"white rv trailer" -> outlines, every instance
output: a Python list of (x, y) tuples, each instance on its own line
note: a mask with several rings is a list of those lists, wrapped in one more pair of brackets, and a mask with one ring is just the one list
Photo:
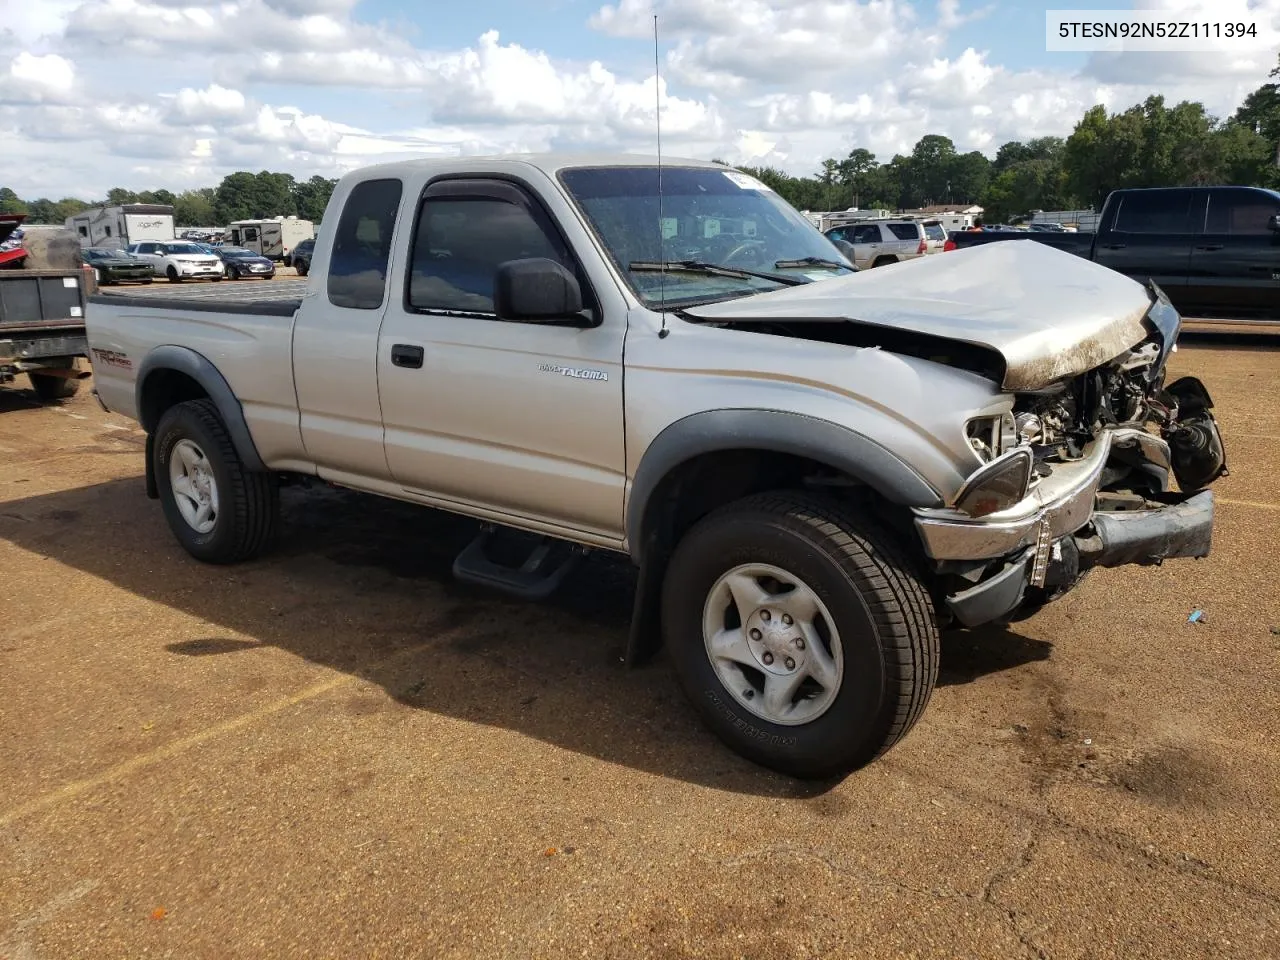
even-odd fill
[(65, 226), (74, 231), (82, 248), (101, 247), (121, 250), (130, 244), (142, 241), (170, 241), (175, 239), (173, 209), (172, 205), (135, 203), (91, 208), (66, 219)]
[(314, 223), (291, 216), (264, 219), (233, 221), (228, 225), (225, 238), (228, 245), (243, 247), (275, 260), (285, 260), (297, 244), (315, 237)]
[(847, 209), (849, 210), (815, 212), (807, 214), (808, 219), (820, 230), (824, 232), (834, 227), (870, 220), (890, 219), (892, 215), (888, 209)]

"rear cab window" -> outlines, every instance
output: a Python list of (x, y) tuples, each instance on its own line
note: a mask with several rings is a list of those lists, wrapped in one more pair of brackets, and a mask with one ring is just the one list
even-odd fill
[(327, 276), (327, 296), (333, 306), (374, 311), (383, 305), (392, 237), (404, 185), (400, 179), (387, 178), (360, 182), (353, 187), (347, 199), (335, 230)]

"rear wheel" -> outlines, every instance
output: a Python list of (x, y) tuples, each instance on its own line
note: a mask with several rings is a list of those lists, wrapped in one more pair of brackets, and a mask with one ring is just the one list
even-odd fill
[(300, 261), (295, 265), (296, 272), (301, 276), (307, 276), (309, 269), (309, 261)]
[(46, 402), (69, 398), (75, 395), (79, 387), (79, 381), (54, 375), (46, 374), (29, 373), (28, 375), (35, 393), (39, 399)]
[(785, 492), (750, 497), (722, 508), (697, 523), (676, 546), (663, 582), (662, 626), (681, 685), (705, 721), (733, 750), (764, 766), (798, 777), (821, 778), (845, 773), (883, 754), (908, 732), (925, 709), (936, 680), (939, 641), (930, 598), (895, 539), (872, 520), (832, 501)]
[(244, 466), (212, 401), (204, 399), (178, 403), (163, 414), (156, 428), (154, 466), (162, 507), (172, 532), (189, 554), (204, 562), (224, 564), (246, 560), (260, 553), (273, 538), (278, 516), (278, 490), (273, 474), (250, 471)]

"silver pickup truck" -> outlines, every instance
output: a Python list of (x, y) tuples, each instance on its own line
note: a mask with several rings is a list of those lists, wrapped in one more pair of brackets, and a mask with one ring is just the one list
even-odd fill
[(586, 551), (627, 553), (639, 570), (627, 659), (639, 664), (665, 644), (681, 684), (710, 728), (743, 756), (798, 777), (830, 777), (872, 761), (905, 735), (924, 711), (938, 674), (939, 630), (1024, 619), (1097, 568), (1208, 554), (1213, 520), (1211, 484), (1227, 466), (1209, 395), (1195, 378), (1164, 382), (1181, 320), (1159, 289), (1038, 243), (1002, 243), (858, 273), (808, 221), (760, 182), (719, 164), (621, 155), (418, 160), (372, 166), (344, 176), (333, 193), (300, 300), (246, 304), (104, 295), (90, 299), (87, 322), (97, 395), (106, 408), (136, 419), (146, 429), (146, 487), (186, 551), (203, 562), (230, 563), (260, 554), (276, 534), (278, 484), (298, 475), (479, 518), (482, 532), (455, 562), (455, 575), (533, 600), (551, 593)]

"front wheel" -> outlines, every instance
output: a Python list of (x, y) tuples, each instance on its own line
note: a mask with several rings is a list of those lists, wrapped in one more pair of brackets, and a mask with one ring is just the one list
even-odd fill
[(175, 267), (169, 266), (166, 271), (166, 276), (171, 283), (175, 283), (180, 282), (180, 277)]
[(176, 538), (193, 557), (206, 562), (223, 564), (244, 561), (260, 553), (272, 540), (278, 516), (278, 490), (273, 474), (249, 471), (239, 457), (214, 403), (207, 399), (182, 402), (166, 410), (156, 428), (154, 466), (163, 511)]
[(940, 642), (929, 595), (892, 536), (869, 518), (833, 501), (786, 492), (748, 497), (702, 518), (677, 544), (663, 581), (662, 626), (681, 686), (712, 730), (735, 751), (768, 768), (802, 778), (824, 778), (845, 773), (881, 756), (911, 729), (928, 703), (937, 675)]

